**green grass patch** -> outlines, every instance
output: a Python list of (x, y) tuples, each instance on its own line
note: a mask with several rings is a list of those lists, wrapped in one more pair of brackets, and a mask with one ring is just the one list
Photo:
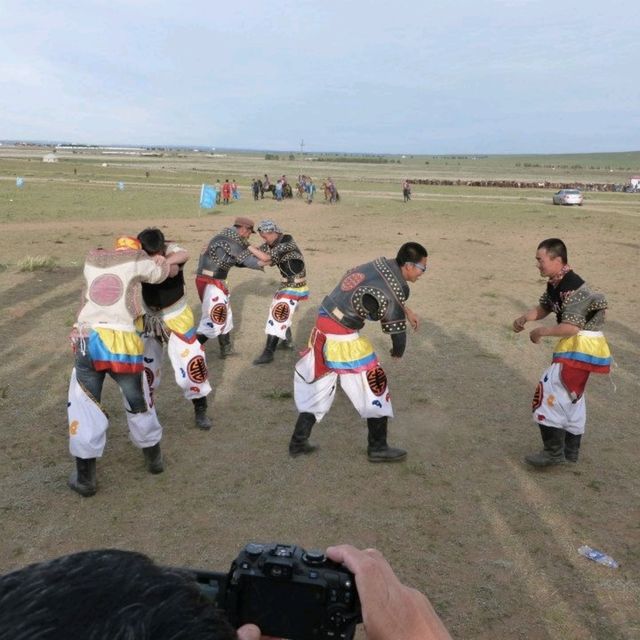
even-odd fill
[(274, 389), (270, 391), (263, 394), (263, 398), (278, 400), (289, 399), (293, 397), (292, 392), (287, 390), (278, 389)]
[(49, 256), (28, 256), (18, 262), (18, 270), (21, 272), (32, 272), (44, 270), (52, 270), (55, 266), (55, 260)]

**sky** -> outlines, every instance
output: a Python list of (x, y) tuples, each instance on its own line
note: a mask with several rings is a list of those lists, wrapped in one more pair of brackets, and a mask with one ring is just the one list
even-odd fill
[(143, 0), (0, 0), (0, 140), (44, 140), (88, 144), (174, 145), (318, 152), (425, 154), (578, 153), (640, 150), (640, 14), (637, 0), (324, 0), (239, 0), (235, 2)]

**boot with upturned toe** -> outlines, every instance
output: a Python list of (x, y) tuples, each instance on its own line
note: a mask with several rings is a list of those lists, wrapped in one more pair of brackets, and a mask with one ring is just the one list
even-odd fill
[(290, 327), (286, 329), (285, 338), (281, 344), (281, 348), (290, 350), (294, 348), (294, 347), (291, 328)]
[(279, 340), (278, 336), (271, 335), (267, 335), (266, 344), (263, 353), (257, 358), (253, 362), (254, 365), (266, 364), (272, 362), (274, 358), (274, 353), (278, 344)]
[(582, 435), (565, 432), (564, 451), (566, 462), (577, 463), (578, 461)]
[(369, 462), (396, 462), (403, 461), (407, 455), (407, 451), (399, 448), (389, 447), (387, 443), (387, 435), (388, 419), (386, 416), (377, 418), (367, 418), (368, 436), (368, 443), (367, 454)]
[(151, 474), (158, 474), (163, 472), (164, 470), (162, 455), (159, 442), (151, 447), (146, 447), (142, 449), (144, 456), (147, 469)]
[(309, 454), (315, 451), (317, 447), (309, 443), (309, 438), (312, 428), (316, 421), (315, 415), (307, 412), (303, 412), (299, 414), (289, 445), (289, 452), (290, 456), (295, 457)]
[(208, 405), (206, 396), (204, 397), (191, 399), (194, 406), (195, 422), (196, 427), (202, 430), (210, 430), (212, 427), (212, 422), (207, 414), (207, 409)]
[(535, 467), (541, 468), (566, 463), (565, 452), (565, 431), (560, 428), (550, 427), (539, 424), (540, 431), (543, 442), (543, 450), (537, 453), (526, 455), (524, 459), (529, 464)]
[(96, 458), (84, 459), (76, 457), (75, 460), (76, 464), (76, 468), (71, 474), (68, 481), (68, 486), (83, 497), (89, 497), (95, 495), (97, 490), (96, 471)]
[(231, 343), (231, 337), (230, 332), (226, 334), (222, 334), (218, 336), (218, 341), (220, 349), (220, 357), (223, 359), (233, 354), (233, 347)]

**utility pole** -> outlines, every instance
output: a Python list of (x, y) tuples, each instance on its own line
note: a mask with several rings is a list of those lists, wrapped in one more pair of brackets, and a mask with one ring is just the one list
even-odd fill
[(301, 139), (300, 145), (301, 157), (299, 165), (299, 176), (302, 175), (302, 168), (304, 160), (304, 139)]

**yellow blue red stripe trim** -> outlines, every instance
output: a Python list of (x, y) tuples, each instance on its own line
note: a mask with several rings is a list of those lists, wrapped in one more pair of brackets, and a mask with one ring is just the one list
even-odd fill
[(276, 294), (276, 299), (285, 298), (295, 300), (306, 300), (309, 296), (309, 290), (308, 286), (295, 287), (291, 287), (284, 285), (286, 286), (281, 287)]
[(326, 367), (338, 373), (343, 372), (354, 373), (371, 369), (378, 366), (378, 359), (369, 340), (361, 336), (354, 340), (344, 341), (333, 340), (328, 335), (323, 350), (323, 357)]
[(598, 373), (609, 373), (612, 359), (608, 344), (603, 335), (585, 335), (579, 333), (576, 335), (561, 339), (556, 346), (553, 356), (553, 362), (563, 362), (574, 367)]
[(115, 373), (138, 373), (144, 370), (143, 357), (143, 344), (138, 334), (134, 332), (122, 331), (101, 328), (90, 331), (87, 341), (88, 352), (94, 367), (97, 371), (109, 370)]

